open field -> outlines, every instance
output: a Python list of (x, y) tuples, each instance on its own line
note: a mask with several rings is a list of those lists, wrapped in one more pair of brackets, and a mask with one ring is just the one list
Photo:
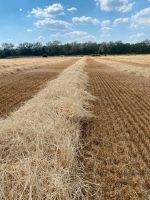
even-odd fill
[[(43, 60), (38, 62), (38, 69), (36, 66), (27, 68), (25, 71), (13, 70), (13, 74), (4, 72), (0, 81), (0, 107), (1, 117), (10, 114), (6, 119), (0, 119), (0, 195), (2, 199), (15, 200), (23, 199), (42, 200), (54, 199), (61, 200), (134, 200), (150, 200), (150, 66), (149, 55), (143, 56), (138, 56), (117, 56), (99, 57), (73, 58), (60, 58), (59, 62), (53, 60), (47, 60), (45, 64)], [(33, 96), (35, 97), (27, 101), (21, 108), (20, 104)], [(33, 65), (27, 60), (28, 67)], [(17, 106), (18, 110), (11, 113)]]

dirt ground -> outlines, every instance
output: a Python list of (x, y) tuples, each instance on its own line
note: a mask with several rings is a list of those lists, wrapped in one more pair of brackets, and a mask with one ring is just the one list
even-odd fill
[[(27, 70), (23, 71), (21, 70), (22, 68), (21, 64), (20, 66), (20, 70), (16, 72), (12, 74), (8, 74), (0, 78), (0, 117), (5, 117), (11, 112), (15, 109), (16, 109), (23, 103), (37, 93), (41, 88), (45, 86), (46, 82), (55, 78), (62, 70), (71, 65), (78, 59), (76, 58), (72, 58), (74, 59), (69, 59), (60, 61), (55, 63), (53, 62), (51, 63), (49, 59), (49, 64), (44, 64), (44, 60), (42, 67), (39, 67), (39, 63), (37, 62), (36, 66), (34, 63), (34, 69), (32, 69), (28, 68)], [(29, 59), (28, 64), (29, 65), (30, 61)]]
[(85, 179), (88, 184), (90, 184), (90, 188), (86, 195), (87, 199), (102, 200), (146, 200), (150, 199), (150, 129), (150, 80), (143, 77), (137, 77), (132, 74), (130, 74), (123, 72), (119, 72), (113, 68), (109, 67), (106, 60), (106, 65), (89, 58), (88, 61), (87, 68), (90, 78), (90, 91), (97, 99), (93, 106), (95, 118), (89, 120), (86, 129), (83, 133), (82, 139), (83, 145), (82, 156), (82, 163), (85, 169)]

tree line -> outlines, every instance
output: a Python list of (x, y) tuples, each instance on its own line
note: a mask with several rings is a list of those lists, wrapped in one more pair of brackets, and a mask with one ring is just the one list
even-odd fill
[(141, 42), (132, 44), (130, 43), (124, 43), (120, 41), (114, 42), (109, 42), (97, 43), (93, 42), (79, 43), (76, 42), (63, 44), (59, 41), (49, 42), (46, 44), (41, 44), (40, 42), (32, 43), (27, 43), (29, 42), (22, 43), (17, 46), (11, 43), (3, 43), (0, 48), (0, 58), (16, 57), (27, 56), (41, 56), (45, 57), (50, 56), (60, 56), (87, 55), (111, 55), (132, 54), (150, 54), (150, 40), (146, 40)]

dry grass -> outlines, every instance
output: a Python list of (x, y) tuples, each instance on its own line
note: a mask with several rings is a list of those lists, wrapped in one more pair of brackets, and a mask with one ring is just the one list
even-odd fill
[(82, 167), (79, 166), (77, 159), (79, 148), (79, 140), (81, 128), (80, 123), (82, 119), (90, 116), (90, 112), (87, 109), (89, 105), (88, 101), (94, 98), (88, 93), (86, 91), (88, 80), (87, 74), (84, 72), (85, 60), (83, 59), (67, 69), (56, 79), (48, 83), (46, 88), (37, 95), (9, 117), (5, 120), (1, 119), (0, 123), (0, 195), (1, 199), (14, 200), (27, 200), (55, 199), (60, 200), (83, 199), (83, 188), (86, 186), (82, 179)]

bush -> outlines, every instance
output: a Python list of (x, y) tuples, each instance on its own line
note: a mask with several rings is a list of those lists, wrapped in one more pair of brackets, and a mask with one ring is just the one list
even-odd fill
[(43, 54), (42, 58), (43, 57), (48, 57), (48, 55), (47, 54)]

